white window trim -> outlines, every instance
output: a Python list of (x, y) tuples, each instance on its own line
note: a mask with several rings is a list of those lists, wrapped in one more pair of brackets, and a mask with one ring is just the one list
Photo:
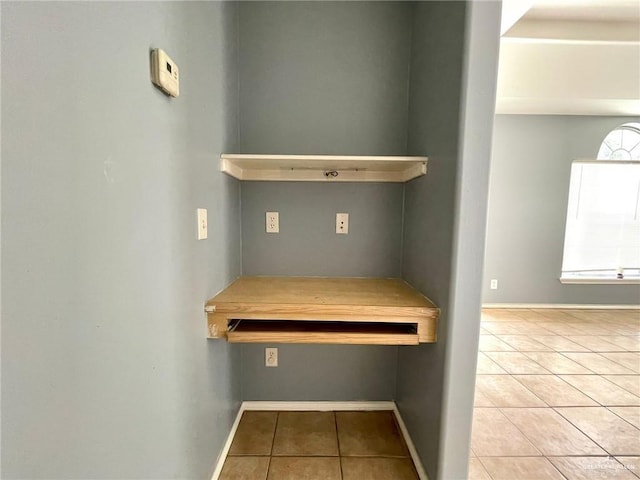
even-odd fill
[[(561, 274), (559, 279), (562, 284), (593, 284), (626, 285), (640, 285), (640, 277), (638, 268), (631, 268), (627, 276), (623, 278), (616, 277), (621, 271), (613, 272), (606, 271), (607, 276), (597, 275), (592, 271), (585, 271), (584, 274), (578, 274), (572, 275), (572, 272), (561, 270)], [(617, 131), (631, 130), (637, 134), (640, 133), (640, 122), (630, 122), (618, 126), (607, 133), (602, 141), (598, 152), (597, 159), (581, 159), (572, 161), (572, 170), (575, 163), (597, 163), (614, 161), (619, 164), (637, 164), (640, 160), (636, 154), (630, 153), (638, 148), (638, 142), (629, 150), (627, 145), (624, 149), (622, 144), (623, 136), (620, 140), (621, 144), (620, 149), (627, 151), (631, 157), (628, 161), (619, 159), (615, 160), (600, 155), (605, 144), (611, 152), (611, 156), (615, 151), (612, 146), (607, 143), (607, 139)], [(563, 249), (563, 268), (565, 265), (566, 251)], [(565, 248), (567, 239), (567, 233), (565, 230)], [(638, 206), (636, 202), (636, 216)]]
[(605, 163), (614, 164), (630, 164), (637, 165), (640, 161), (640, 160), (602, 160), (587, 158), (582, 159), (576, 159), (571, 162), (572, 164), (576, 163), (595, 164), (607, 164)]
[(629, 285), (640, 285), (640, 278), (625, 278), (621, 279), (613, 278), (609, 279), (603, 278), (580, 278), (560, 277), (559, 280), (562, 284), (590, 284)]
[[(562, 276), (562, 271), (559, 280), (562, 284), (584, 284), (619, 285), (640, 285), (640, 277), (615, 278), (591, 277), (570, 277)], [(605, 162), (614, 162), (618, 164), (632, 164), (636, 165), (640, 162), (637, 160), (617, 160), (595, 159), (584, 158), (575, 160), (571, 163), (595, 164)]]

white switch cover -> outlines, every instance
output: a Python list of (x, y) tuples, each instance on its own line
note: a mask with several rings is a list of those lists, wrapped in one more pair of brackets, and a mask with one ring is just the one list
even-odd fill
[(336, 213), (336, 234), (348, 234), (349, 228), (349, 213)]
[(498, 280), (496, 279), (492, 279), (490, 282), (490, 289), (495, 290), (499, 289), (498, 288)]
[(266, 212), (266, 233), (279, 233), (279, 212)]
[(197, 224), (198, 240), (207, 239), (207, 209), (199, 208), (197, 210)]
[(265, 348), (265, 366), (268, 367), (278, 367), (278, 348), (271, 348), (267, 347), (269, 348)]

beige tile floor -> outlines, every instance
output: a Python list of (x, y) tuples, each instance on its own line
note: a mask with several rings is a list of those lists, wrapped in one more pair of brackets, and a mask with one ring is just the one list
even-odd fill
[(625, 310), (591, 310), (499, 309), (483, 311), (478, 364), (469, 480), (555, 480), (584, 480), (599, 479), (638, 480), (640, 476), (640, 312)]
[(270, 412), (248, 411), (243, 414), (221, 473), (220, 480), (419, 480), (392, 411), (361, 412)]

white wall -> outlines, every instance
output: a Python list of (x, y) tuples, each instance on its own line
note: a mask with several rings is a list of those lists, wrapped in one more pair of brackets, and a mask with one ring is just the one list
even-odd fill
[(587, 115), (640, 115), (640, 43), (551, 41), (547, 40), (534, 41), (530, 39), (503, 37), (501, 44), (498, 89), (497, 114), (564, 114)]

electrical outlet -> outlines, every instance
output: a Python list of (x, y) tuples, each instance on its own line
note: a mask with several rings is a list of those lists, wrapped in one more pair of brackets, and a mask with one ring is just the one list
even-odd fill
[(349, 213), (336, 213), (336, 234), (348, 234), (349, 226)]
[(267, 347), (269, 348), (265, 348), (265, 366), (268, 367), (278, 367), (278, 348), (271, 348)]
[(266, 212), (266, 233), (279, 233), (279, 212)]
[(498, 288), (498, 280), (496, 279), (492, 279), (490, 282), (490, 289), (495, 290), (499, 289)]
[(199, 208), (197, 210), (197, 222), (198, 226), (197, 235), (198, 240), (207, 239), (208, 232), (207, 231), (207, 209)]

